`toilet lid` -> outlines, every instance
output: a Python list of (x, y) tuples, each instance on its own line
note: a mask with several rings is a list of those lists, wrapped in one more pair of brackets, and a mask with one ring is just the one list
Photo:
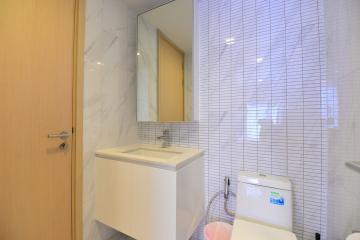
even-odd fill
[(233, 231), (231, 236), (231, 240), (296, 240), (296, 236), (291, 232), (284, 230), (257, 223), (244, 220), (236, 218), (234, 222)]

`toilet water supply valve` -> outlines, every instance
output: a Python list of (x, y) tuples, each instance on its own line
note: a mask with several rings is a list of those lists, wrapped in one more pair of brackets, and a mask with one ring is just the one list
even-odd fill
[(209, 223), (209, 215), (211, 207), (216, 198), (222, 194), (223, 194), (224, 198), (224, 209), (226, 213), (227, 214), (232, 217), (236, 216), (235, 215), (235, 213), (229, 210), (228, 207), (229, 196), (232, 195), (230, 196), (236, 197), (236, 194), (231, 191), (230, 188), (230, 179), (227, 175), (224, 179), (224, 190), (222, 190), (216, 193), (211, 199), (208, 204), (205, 219), (206, 223)]

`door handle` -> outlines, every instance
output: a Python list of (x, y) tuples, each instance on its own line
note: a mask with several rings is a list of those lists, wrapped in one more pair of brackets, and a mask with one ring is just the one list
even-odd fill
[(71, 133), (64, 131), (61, 132), (56, 134), (48, 134), (48, 138), (58, 138), (65, 141), (68, 138), (72, 135)]

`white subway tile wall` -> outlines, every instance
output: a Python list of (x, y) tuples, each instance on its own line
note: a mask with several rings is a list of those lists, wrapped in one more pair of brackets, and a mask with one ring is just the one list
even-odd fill
[[(328, 92), (326, 80), (324, 17), (322, 0), (198, 0), (199, 9), (200, 53), (200, 123), (167, 124), (155, 123), (139, 123), (138, 136), (143, 143), (157, 143), (156, 136), (160, 136), (163, 129), (170, 128), (173, 136), (173, 144), (178, 145), (206, 149), (205, 162), (206, 202), (223, 187), (223, 177), (231, 176), (231, 189), (236, 193), (237, 175), (240, 170), (250, 170), (268, 174), (290, 176), (294, 190), (294, 231), (299, 239), (315, 239), (315, 233), (321, 233), (322, 239), (326, 239), (327, 185), (327, 115)], [(223, 202), (221, 198), (214, 205), (211, 211), (212, 218), (230, 220), (223, 210)], [(202, 239), (201, 227), (193, 239)], [(234, 209), (234, 198), (230, 205)]]

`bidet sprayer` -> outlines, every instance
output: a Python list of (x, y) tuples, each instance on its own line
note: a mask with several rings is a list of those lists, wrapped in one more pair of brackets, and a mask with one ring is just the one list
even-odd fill
[(229, 191), (230, 185), (230, 178), (227, 176), (225, 176), (224, 181), (224, 198), (227, 200), (229, 197), (229, 193), (230, 189)]
[(236, 194), (231, 191), (230, 188), (230, 179), (227, 175), (224, 179), (224, 189), (217, 192), (210, 200), (207, 206), (207, 208), (205, 218), (205, 222), (208, 223), (210, 222), (209, 215), (210, 209), (213, 203), (216, 199), (217, 197), (221, 196), (222, 193), (223, 195), (225, 200), (224, 203), (224, 209), (226, 213), (227, 214), (232, 217), (236, 216), (235, 215), (235, 212), (230, 211), (228, 208), (228, 202), (230, 198), (230, 194), (231, 195), (236, 198)]

